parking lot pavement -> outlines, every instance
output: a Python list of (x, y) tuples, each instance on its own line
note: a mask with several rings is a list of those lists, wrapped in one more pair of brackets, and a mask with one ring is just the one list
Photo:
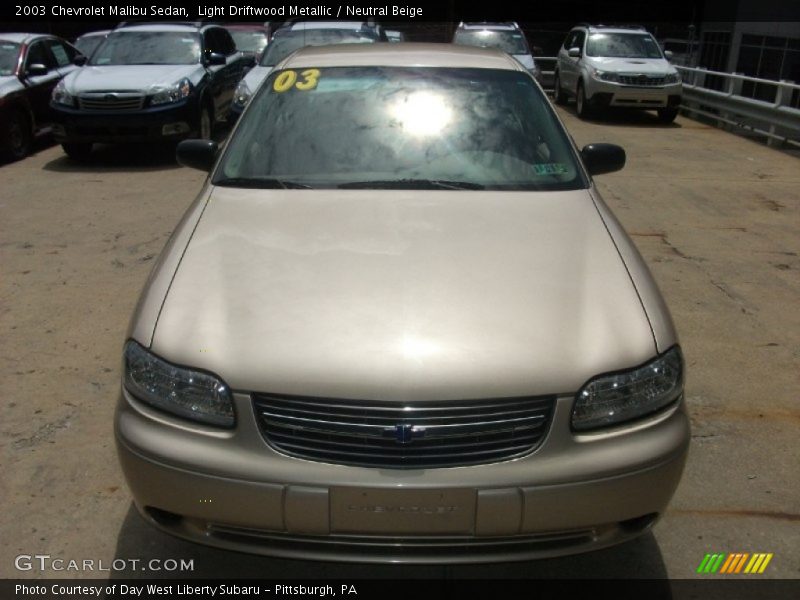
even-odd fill
[[(111, 418), (119, 384), (120, 352), (129, 315), (154, 259), (204, 179), (201, 172), (176, 167), (170, 149), (108, 147), (85, 166), (69, 162), (58, 147), (45, 147), (24, 161), (0, 167), (0, 447), (3, 468), (0, 483), (5, 515), (0, 522), (0, 577), (85, 577), (109, 573), (16, 571), (13, 561), (18, 554), (43, 554), (70, 559), (163, 558), (194, 559), (194, 571), (186, 576), (419, 577), (691, 577), (706, 552), (774, 552), (765, 577), (800, 577), (800, 483), (797, 476), (800, 453), (800, 383), (797, 376), (800, 359), (800, 170), (794, 157), (685, 118), (665, 127), (648, 114), (623, 115), (592, 122), (579, 121), (568, 107), (558, 110), (579, 145), (596, 141), (619, 143), (627, 149), (628, 165), (623, 171), (596, 179), (601, 192), (644, 254), (672, 310), (688, 363), (687, 400), (693, 423), (693, 442), (685, 474), (668, 513), (652, 533), (619, 547), (580, 556), (535, 562), (464, 567), (347, 565), (279, 560), (224, 552), (183, 542), (150, 529), (134, 512), (114, 454)], [(143, 575), (128, 571), (114, 575)]]

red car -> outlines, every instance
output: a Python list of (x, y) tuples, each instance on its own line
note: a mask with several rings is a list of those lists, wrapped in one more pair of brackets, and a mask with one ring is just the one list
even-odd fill
[(49, 130), (51, 120), (50, 99), (53, 88), (67, 74), (78, 67), (75, 62), (82, 54), (65, 40), (51, 35), (26, 33), (1, 33), (0, 38), (0, 155), (9, 160), (19, 160), (27, 155), (36, 136)]

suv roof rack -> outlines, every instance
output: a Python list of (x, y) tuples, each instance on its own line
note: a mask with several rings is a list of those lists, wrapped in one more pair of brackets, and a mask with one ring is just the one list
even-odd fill
[(588, 27), (598, 29), (610, 28), (619, 29), (627, 29), (647, 31), (645, 27), (641, 25), (626, 23), (628, 24), (622, 23), (624, 24), (605, 24), (587, 25)]

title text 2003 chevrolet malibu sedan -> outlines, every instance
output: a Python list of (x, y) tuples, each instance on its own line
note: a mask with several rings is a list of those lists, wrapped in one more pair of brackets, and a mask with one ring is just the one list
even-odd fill
[(183, 141), (178, 151), (181, 163), (211, 170), (210, 179), (173, 234), (141, 296), (124, 350), (124, 382), (115, 422), (119, 456), (137, 506), (150, 522), (183, 538), (237, 550), (296, 557), (370, 561), (494, 561), (575, 553), (617, 543), (646, 531), (664, 511), (682, 473), (690, 433), (683, 405), (683, 361), (669, 313), (642, 259), (595, 189), (589, 176), (623, 167), (623, 149), (598, 143), (577, 152), (537, 83), (517, 62), (497, 51), (455, 46), (406, 44), (306, 48), (277, 65), (250, 103), (220, 157), (213, 141)]

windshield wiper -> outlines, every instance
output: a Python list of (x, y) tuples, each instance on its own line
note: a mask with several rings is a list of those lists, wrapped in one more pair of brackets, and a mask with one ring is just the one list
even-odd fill
[(485, 185), (469, 182), (424, 179), (399, 179), (395, 180), (377, 180), (371, 181), (349, 182), (340, 184), (336, 187), (343, 189), (440, 189), (463, 190), (480, 190), (485, 189)]
[(232, 178), (224, 178), (214, 182), (214, 185), (229, 187), (235, 187), (259, 189), (313, 189), (312, 186), (292, 181), (273, 178), (251, 178), (236, 177)]

